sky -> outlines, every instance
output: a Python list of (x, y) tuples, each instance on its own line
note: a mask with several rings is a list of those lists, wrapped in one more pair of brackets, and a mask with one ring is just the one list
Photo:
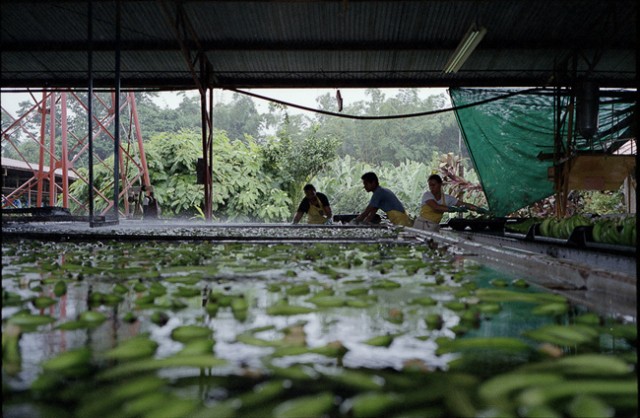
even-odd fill
[[(334, 98), (338, 89), (334, 88), (309, 88), (307, 89), (247, 89), (251, 92), (276, 99), (313, 108), (317, 108), (316, 98), (329, 92)], [(27, 100), (33, 101), (28, 93), (9, 93), (0, 91), (0, 103), (3, 108), (15, 117), (20, 102)], [(339, 88), (345, 107), (357, 101), (366, 100), (365, 89), (345, 88)], [(176, 108), (183, 99), (175, 92), (160, 92), (155, 102), (159, 106), (163, 108)], [(226, 103), (232, 100), (234, 92), (226, 90), (214, 89), (214, 103), (220, 101)], [(418, 95), (423, 99), (431, 95), (446, 93), (446, 88), (422, 88)], [(260, 113), (268, 113), (268, 102), (264, 100), (253, 99)], [(400, 89), (394, 88), (381, 89), (387, 98), (395, 96)], [(310, 114), (306, 111), (290, 108), (290, 113)], [(194, 96), (198, 94), (196, 90), (190, 90), (185, 93)]]

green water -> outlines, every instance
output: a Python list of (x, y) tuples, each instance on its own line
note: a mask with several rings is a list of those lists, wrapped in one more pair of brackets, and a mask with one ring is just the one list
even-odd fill
[(557, 295), (545, 293), (461, 257), (421, 245), (353, 244), (254, 245), (174, 242), (57, 244), (30, 241), (3, 244), (3, 416), (177, 416), (245, 417), (356, 416), (584, 416), (585, 410), (598, 416), (637, 416), (636, 325), (595, 315)]

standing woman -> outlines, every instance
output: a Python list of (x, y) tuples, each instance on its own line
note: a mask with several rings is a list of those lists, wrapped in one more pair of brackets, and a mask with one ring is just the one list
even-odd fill
[(325, 194), (317, 192), (315, 188), (312, 184), (306, 184), (303, 189), (305, 197), (301, 202), (296, 212), (292, 224), (298, 224), (305, 212), (307, 215), (307, 224), (320, 224), (331, 223), (332, 217), (332, 211), (327, 197)]
[(487, 210), (459, 200), (453, 196), (446, 194), (442, 191), (442, 186), (443, 180), (439, 175), (433, 174), (428, 179), (428, 184), (429, 190), (424, 193), (421, 200), (421, 208), (420, 213), (414, 223), (414, 228), (433, 231), (438, 231), (440, 222), (445, 212), (466, 212), (470, 209), (479, 213), (487, 213)]

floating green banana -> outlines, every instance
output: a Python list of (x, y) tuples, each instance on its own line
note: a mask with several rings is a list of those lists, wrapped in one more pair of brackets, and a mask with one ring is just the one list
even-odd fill
[(522, 333), (527, 337), (538, 341), (551, 343), (562, 346), (578, 345), (594, 341), (598, 334), (597, 330), (589, 326), (576, 324), (574, 325), (555, 325), (551, 324), (532, 330)]
[(522, 367), (521, 370), (537, 372), (554, 372), (572, 375), (581, 376), (608, 377), (606, 376), (623, 376), (631, 373), (632, 369), (626, 362), (616, 357), (602, 354), (583, 354), (574, 356), (565, 357), (555, 360), (550, 360), (538, 363), (533, 363)]
[(67, 293), (67, 286), (65, 281), (61, 280), (59, 282), (58, 280), (54, 286), (54, 293), (57, 297), (61, 297)]
[(160, 359), (145, 359), (124, 363), (111, 368), (104, 371), (97, 376), (99, 380), (108, 380), (119, 379), (137, 373), (152, 371), (168, 368), (188, 367), (201, 368), (209, 368), (218, 367), (226, 364), (225, 360), (217, 358), (212, 355), (197, 355), (193, 356), (183, 355), (177, 355), (166, 358)]
[(269, 315), (284, 316), (304, 314), (310, 313), (316, 311), (312, 308), (301, 306), (286, 304), (277, 304), (271, 306), (267, 308), (266, 313)]
[(58, 373), (65, 375), (76, 375), (88, 371), (90, 367), (91, 355), (91, 351), (87, 348), (79, 348), (81, 349), (70, 350), (59, 354), (58, 356), (46, 361), (42, 363), (43, 370), (47, 372)]
[(532, 313), (535, 315), (562, 316), (561, 315), (567, 314), (569, 307), (567, 303), (559, 302), (555, 302), (553, 303), (549, 303), (537, 306), (538, 307), (533, 308)]
[(182, 343), (197, 339), (206, 338), (211, 338), (212, 334), (212, 330), (208, 328), (200, 326), (188, 325), (180, 326), (174, 329), (171, 333), (171, 338)]
[(392, 343), (394, 339), (393, 335), (386, 334), (388, 335), (384, 335), (373, 337), (365, 341), (364, 342), (364, 343), (372, 346), (376, 346), (389, 347)]
[(150, 357), (154, 354), (158, 346), (156, 342), (150, 339), (146, 336), (137, 336), (123, 342), (116, 347), (106, 352), (104, 357), (111, 359), (127, 361)]
[(487, 338), (483, 337), (477, 337), (475, 338), (463, 338), (452, 340), (438, 340), (439, 346), (435, 353), (439, 355), (446, 353), (473, 350), (481, 350), (486, 349), (516, 351), (527, 351), (532, 348), (526, 343), (516, 338), (502, 337), (491, 337)]
[(325, 416), (334, 406), (334, 395), (329, 392), (322, 393), (308, 396), (304, 396), (284, 402), (278, 406), (273, 411), (273, 416), (276, 418), (296, 418), (305, 417), (312, 418)]
[(362, 418), (379, 417), (388, 415), (387, 412), (395, 406), (400, 404), (402, 400), (400, 396), (394, 393), (389, 393), (370, 392), (357, 395), (349, 400), (347, 400), (351, 414), (355, 418)]
[(29, 313), (23, 312), (19, 312), (9, 318), (8, 321), (11, 324), (26, 327), (35, 327), (52, 323), (56, 320), (50, 316), (44, 315), (33, 315)]
[(615, 410), (597, 397), (588, 395), (580, 394), (575, 396), (568, 407), (568, 411), (571, 417), (580, 418), (589, 416), (602, 417), (604, 418), (609, 417), (613, 417), (615, 414)]
[(315, 296), (306, 300), (320, 308), (325, 308), (345, 306), (347, 303), (347, 299), (343, 297), (335, 296)]
[(487, 381), (480, 386), (477, 393), (486, 400), (492, 403), (502, 402), (508, 398), (510, 394), (526, 388), (533, 387), (543, 386), (565, 380), (560, 374), (554, 373), (522, 373), (514, 372), (497, 376)]
[(636, 378), (624, 381), (592, 380), (585, 380), (551, 383), (542, 387), (537, 387), (526, 390), (518, 396), (518, 400), (522, 405), (533, 406), (547, 404), (561, 398), (583, 395), (637, 396), (638, 392), (637, 382)]

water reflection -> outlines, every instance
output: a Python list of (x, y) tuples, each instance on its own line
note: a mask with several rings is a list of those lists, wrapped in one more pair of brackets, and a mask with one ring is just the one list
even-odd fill
[[(214, 355), (227, 361), (227, 365), (207, 372), (223, 376), (271, 373), (272, 368), (294, 369), (299, 365), (314, 365), (314, 374), (336, 369), (402, 370), (409, 365), (431, 371), (445, 371), (462, 356), (455, 352), (437, 353), (440, 340), (479, 337), (515, 337), (534, 347), (539, 343), (522, 336), (525, 331), (556, 323), (567, 324), (586, 310), (574, 306), (564, 315), (532, 315), (533, 302), (501, 301), (495, 311), (479, 309), (486, 303), (475, 292), (475, 288), (494, 288), (499, 282), (511, 291), (532, 294), (540, 291), (533, 288), (514, 288), (511, 278), (459, 256), (435, 252), (426, 247), (399, 245), (338, 245), (322, 247), (311, 245), (255, 246), (148, 242), (143, 244), (3, 244), (3, 300), (14, 301), (3, 309), (3, 338), (11, 318), (23, 311), (56, 319), (53, 324), (23, 329), (19, 340), (20, 370), (2, 380), (15, 391), (27, 389), (41, 373), (43, 362), (71, 349), (89, 347), (96, 360), (135, 335), (149, 335), (158, 345), (154, 358), (168, 358), (181, 352), (186, 345), (172, 338), (173, 331), (185, 325), (203, 326), (213, 331)], [(469, 356), (465, 359), (472, 369), (484, 361), (486, 375), (500, 373), (531, 360), (532, 351), (514, 353), (509, 361), (482, 353), (480, 359)], [(192, 367), (160, 369), (159, 376), (176, 380), (200, 377), (207, 369)], [(198, 386), (198, 398), (225, 399), (227, 392), (207, 383)], [(603, 335), (599, 343), (608, 352), (632, 348), (622, 340)], [(84, 326), (79, 318), (88, 311), (104, 314), (105, 322)], [(281, 305), (311, 312), (290, 315), (271, 313), (270, 309)], [(56, 300), (50, 307), (38, 308), (33, 301), (40, 296)], [(320, 348), (345, 347), (344, 355), (328, 355)], [(389, 344), (371, 345), (367, 340), (388, 335)], [(66, 293), (56, 296), (54, 286), (61, 281), (66, 283)], [(430, 326), (427, 317), (438, 317), (440, 327)], [(60, 329), (71, 323), (81, 323), (78, 329)], [(159, 312), (166, 318), (163, 322), (153, 318)]]

